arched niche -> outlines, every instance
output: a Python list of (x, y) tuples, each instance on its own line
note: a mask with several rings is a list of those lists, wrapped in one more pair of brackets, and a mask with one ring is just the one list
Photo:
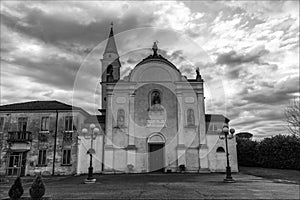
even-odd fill
[(188, 109), (187, 112), (187, 125), (190, 126), (194, 126), (195, 124), (195, 119), (194, 110), (192, 109)]
[(125, 111), (122, 109), (118, 109), (117, 114), (117, 126), (119, 127), (123, 127), (125, 124)]
[(161, 104), (162, 100), (162, 92), (159, 90), (157, 89), (153, 89), (155, 90), (151, 90), (149, 94), (149, 103), (150, 107), (156, 104)]

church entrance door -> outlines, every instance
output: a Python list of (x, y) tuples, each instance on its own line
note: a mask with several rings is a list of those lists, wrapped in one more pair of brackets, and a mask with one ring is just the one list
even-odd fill
[(164, 144), (162, 143), (149, 143), (149, 163), (150, 172), (164, 172)]

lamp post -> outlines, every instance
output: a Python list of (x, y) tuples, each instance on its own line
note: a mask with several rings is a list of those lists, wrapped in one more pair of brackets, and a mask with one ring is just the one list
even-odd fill
[(87, 128), (83, 128), (82, 130), (82, 134), (83, 132), (85, 138), (88, 138), (88, 135), (90, 135), (91, 141), (91, 146), (89, 150), (87, 152), (90, 156), (90, 164), (88, 170), (88, 175), (87, 179), (85, 179), (84, 183), (95, 183), (96, 181), (95, 177), (94, 179), (93, 176), (92, 158), (93, 153), (94, 154), (95, 154), (95, 150), (93, 148), (93, 140), (96, 139), (97, 134), (99, 133), (99, 129), (97, 128), (96, 128), (95, 124), (90, 124), (89, 131)]
[[(223, 126), (221, 133), (223, 133), (225, 136), (226, 153), (227, 162), (226, 171), (226, 179), (225, 177), (224, 182), (228, 183), (232, 183), (236, 181), (232, 178), (231, 173), (231, 169), (229, 161), (228, 143), (228, 139), (232, 139), (233, 137), (234, 132), (235, 134), (235, 129), (231, 128), (230, 130), (229, 128), (226, 124), (225, 126)], [(224, 139), (225, 138), (220, 135), (220, 139)]]

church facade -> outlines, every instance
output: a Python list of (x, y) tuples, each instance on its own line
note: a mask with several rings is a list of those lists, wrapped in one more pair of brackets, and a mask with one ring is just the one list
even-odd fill
[[(152, 53), (137, 64), (127, 76), (121, 79), (120, 74), (121, 65), (112, 26), (102, 60), (102, 78), (100, 83), (102, 92), (101, 106), (99, 115), (91, 115), (79, 107), (75, 107), (56, 101), (40, 101), (20, 103), (0, 106), (0, 118), (1, 154), (0, 171), (1, 175), (24, 176), (42, 172), (43, 175), (56, 175), (87, 174), (90, 163), (90, 156), (87, 154), (92, 152), (93, 167), (94, 173), (137, 173), (160, 172), (189, 172), (193, 173), (210, 172), (225, 172), (226, 164), (225, 141), (220, 139), (220, 130), (225, 125), (229, 125), (229, 119), (222, 115), (205, 113), (204, 81), (197, 69), (195, 79), (188, 79), (180, 73), (177, 67), (160, 54), (156, 43), (153, 44)], [(228, 141), (228, 146), (230, 165), (233, 172), (237, 172), (238, 168), (235, 136)], [(91, 138), (90, 134), (96, 128), (100, 129)]]
[[(188, 79), (182, 75), (175, 65), (159, 54), (157, 44), (154, 43), (152, 49), (153, 53), (138, 63), (126, 77), (120, 79), (120, 70), (121, 66), (112, 27), (111, 28), (108, 41), (101, 61), (102, 67), (102, 106), (101, 111), (104, 119), (102, 123), (105, 133), (99, 135), (98, 142), (94, 142), (96, 150), (95, 157), (96, 172), (111, 173), (143, 173), (156, 171), (167, 172), (177, 172), (183, 170), (187, 172), (204, 172), (225, 171), (226, 159), (224, 141), (219, 139), (219, 131), (224, 125), (228, 125), (229, 120), (221, 115), (205, 115), (204, 81), (197, 69), (195, 79)], [(232, 171), (238, 171), (235, 138), (229, 141), (230, 160)], [(81, 157), (85, 157), (84, 154), (88, 148), (88, 141), (81, 135), (82, 147)], [(80, 165), (77, 173), (86, 172), (87, 166)], [(82, 163), (88, 163), (87, 159)]]

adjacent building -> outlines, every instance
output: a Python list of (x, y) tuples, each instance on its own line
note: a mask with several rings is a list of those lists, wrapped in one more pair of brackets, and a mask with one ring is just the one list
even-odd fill
[(89, 114), (81, 108), (74, 107), (57, 101), (35, 101), (31, 102), (19, 103), (0, 106), (1, 161), (0, 166), (0, 171), (1, 175), (19, 175), (17, 176), (33, 175), (41, 171), (44, 175), (61, 174), (75, 174), (77, 166), (77, 154), (78, 150), (77, 141), (78, 132), (84, 124), (84, 120), (89, 117)]

